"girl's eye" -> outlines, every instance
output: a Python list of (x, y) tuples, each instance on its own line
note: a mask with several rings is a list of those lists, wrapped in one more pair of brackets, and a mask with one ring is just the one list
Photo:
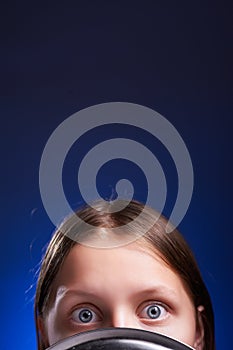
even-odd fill
[(100, 320), (99, 316), (98, 316), (95, 312), (88, 308), (79, 308), (75, 310), (74, 310), (72, 314), (72, 319), (77, 323), (85, 323), (96, 322)]
[(164, 318), (166, 315), (167, 311), (164, 306), (163, 306), (159, 304), (153, 304), (145, 307), (140, 314), (140, 318), (141, 317), (145, 319), (152, 319), (156, 320), (162, 318)]

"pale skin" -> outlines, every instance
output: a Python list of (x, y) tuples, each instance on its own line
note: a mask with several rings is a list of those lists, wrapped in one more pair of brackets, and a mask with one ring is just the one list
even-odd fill
[(157, 255), (149, 249), (141, 249), (138, 244), (132, 243), (126, 246), (110, 249), (101, 249), (78, 245), (74, 246), (69, 253), (55, 279), (53, 291), (54, 295), (52, 303), (44, 319), (39, 319), (39, 327), (43, 338), (48, 346), (53, 344), (60, 340), (80, 332), (99, 328), (114, 327), (124, 327), (135, 328), (165, 334), (199, 350), (203, 350), (203, 329), (201, 318), (202, 305), (195, 309), (186, 289), (179, 276)]

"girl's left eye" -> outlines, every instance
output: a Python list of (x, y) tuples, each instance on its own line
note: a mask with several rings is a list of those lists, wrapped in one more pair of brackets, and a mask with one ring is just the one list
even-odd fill
[(89, 308), (86, 308), (82, 307), (84, 308), (79, 308), (75, 309), (72, 313), (72, 320), (77, 323), (81, 324), (94, 323), (100, 320), (100, 317), (97, 315), (98, 314)]
[(148, 305), (140, 312), (140, 315), (139, 315), (141, 318), (155, 320), (163, 318), (166, 316), (167, 312), (166, 308), (160, 304), (156, 303)]

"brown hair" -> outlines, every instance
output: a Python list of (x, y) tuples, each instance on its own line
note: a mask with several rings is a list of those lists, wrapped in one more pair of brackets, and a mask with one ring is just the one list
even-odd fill
[[(106, 207), (105, 202), (101, 201), (95, 204), (94, 208), (86, 206), (75, 213), (78, 217), (90, 225), (95, 226), (97, 230), (93, 230), (98, 234), (98, 228), (107, 228), (110, 233), (112, 227), (113, 228), (121, 226), (123, 235), (128, 234), (133, 235), (135, 240), (139, 236), (140, 241), (151, 248), (156, 250), (164, 261), (179, 275), (185, 286), (196, 309), (199, 305), (203, 305), (204, 309), (201, 314), (204, 331), (204, 345), (203, 350), (215, 350), (214, 329), (214, 317), (210, 297), (202, 278), (193, 254), (181, 234), (175, 228), (171, 233), (166, 233), (166, 227), (169, 223), (165, 217), (161, 216), (158, 219), (158, 213), (152, 209), (136, 201), (131, 201), (122, 211), (112, 212), (106, 211)], [(44, 257), (42, 261), (41, 268), (37, 284), (34, 307), (37, 335), (38, 350), (44, 350), (46, 346), (40, 334), (38, 327), (38, 316), (44, 317), (51, 303), (53, 282), (60, 268), (66, 257), (74, 245), (79, 243), (76, 242), (81, 226), (70, 217), (55, 232), (48, 246)], [(140, 237), (140, 232), (145, 232), (145, 227), (149, 223), (150, 229)], [(141, 214), (140, 220), (135, 227), (133, 226), (135, 219)], [(130, 232), (127, 232), (127, 223), (131, 224)], [(69, 238), (74, 234), (76, 235), (74, 239)]]

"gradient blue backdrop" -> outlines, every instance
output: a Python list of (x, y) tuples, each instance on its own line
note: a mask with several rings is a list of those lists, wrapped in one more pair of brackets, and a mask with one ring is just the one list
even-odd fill
[[(14, 1), (2, 7), (1, 14), (1, 96), (1, 207), (2, 211), (1, 236), (1, 311), (0, 315), (1, 329), (0, 348), (24, 350), (35, 349), (35, 336), (33, 318), (34, 275), (37, 269), (42, 251), (54, 227), (49, 220), (41, 202), (38, 183), (38, 173), (41, 154), (48, 137), (61, 122), (76, 111), (94, 104), (113, 101), (123, 101), (141, 104), (154, 109), (167, 118), (177, 129), (183, 138), (190, 152), (194, 167), (195, 183), (193, 198), (188, 213), (179, 227), (193, 248), (209, 290), (212, 296), (216, 318), (217, 350), (231, 349), (232, 313), (232, 236), (231, 155), (232, 151), (231, 134), (232, 102), (231, 98), (232, 66), (232, 2), (202, 1), (80, 1), (35, 3)], [(137, 198), (144, 199), (146, 187), (143, 174), (131, 164), (116, 163), (106, 165), (98, 175), (99, 190), (108, 196), (117, 177), (134, 177)], [(67, 194), (74, 206), (80, 202), (73, 165), (77, 156), (74, 146), (67, 158), (64, 177)], [(158, 157), (167, 172), (170, 201), (165, 209), (168, 214), (177, 189), (176, 175), (171, 160), (162, 147), (158, 144)], [(135, 139), (144, 142), (156, 152), (157, 143), (144, 134), (134, 130)], [(130, 133), (126, 128), (110, 129), (100, 131), (104, 139), (117, 132)], [(83, 139), (83, 149), (98, 141), (100, 133), (93, 133), (89, 138)], [(126, 176), (122, 171), (122, 164), (126, 170)], [(110, 171), (114, 167), (114, 176)]]

